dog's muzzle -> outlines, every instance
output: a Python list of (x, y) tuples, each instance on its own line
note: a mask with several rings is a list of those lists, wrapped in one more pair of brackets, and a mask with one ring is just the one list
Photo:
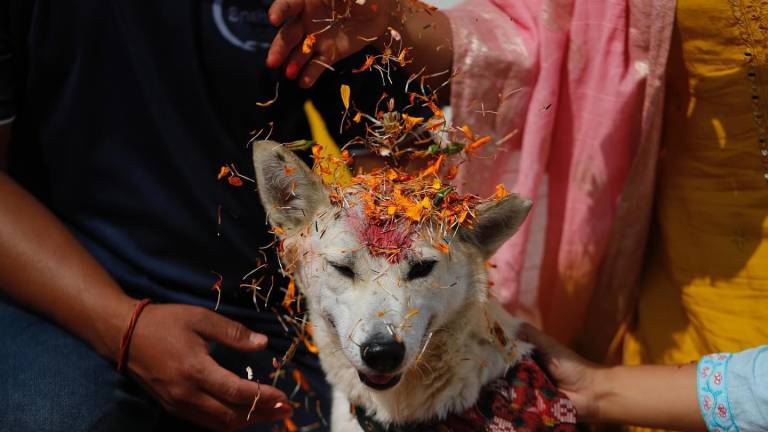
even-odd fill
[(394, 387), (400, 380), (401, 374), (394, 373), (402, 364), (405, 354), (406, 349), (403, 343), (393, 338), (386, 337), (378, 337), (370, 340), (360, 346), (361, 353), (361, 357), (366, 366), (374, 372), (368, 373), (358, 372), (361, 382), (370, 387), (377, 390), (385, 390)]

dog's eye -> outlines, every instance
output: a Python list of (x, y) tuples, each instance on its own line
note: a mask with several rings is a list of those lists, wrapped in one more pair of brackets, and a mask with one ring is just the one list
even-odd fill
[(342, 275), (348, 278), (353, 279), (354, 279), (355, 275), (355, 274), (351, 267), (350, 267), (346, 265), (334, 263), (330, 263), (331, 266), (338, 272)]
[(412, 264), (410, 269), (407, 275), (407, 280), (412, 280), (425, 277), (429, 275), (432, 271), (437, 261), (431, 260), (427, 260), (423, 261), (419, 261)]

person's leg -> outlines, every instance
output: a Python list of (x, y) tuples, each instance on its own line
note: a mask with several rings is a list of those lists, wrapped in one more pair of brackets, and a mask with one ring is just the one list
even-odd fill
[(83, 342), (52, 323), (14, 304), (7, 299), (0, 296), (0, 430), (5, 432), (48, 431), (107, 431), (111, 432), (152, 430), (160, 409), (136, 384), (117, 373), (114, 364), (100, 356)]

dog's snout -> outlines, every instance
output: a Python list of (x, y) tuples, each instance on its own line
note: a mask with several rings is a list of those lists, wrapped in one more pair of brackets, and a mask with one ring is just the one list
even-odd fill
[(404, 358), (406, 349), (404, 344), (394, 339), (386, 338), (388, 339), (379, 338), (381, 339), (374, 339), (360, 346), (362, 359), (368, 367), (379, 373), (389, 373), (395, 371), (401, 364)]

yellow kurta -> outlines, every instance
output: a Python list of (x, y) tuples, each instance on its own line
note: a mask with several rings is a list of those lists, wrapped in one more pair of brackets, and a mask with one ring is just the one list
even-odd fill
[(768, 120), (768, 2), (761, 0), (678, 0), (677, 27), (670, 58), (664, 140), (656, 199), (655, 225), (642, 281), (636, 328), (625, 344), (625, 363), (680, 363), (698, 360), (704, 354), (722, 351), (738, 351), (768, 342), (768, 182), (764, 176), (768, 170), (763, 164), (768, 155), (765, 127)]

